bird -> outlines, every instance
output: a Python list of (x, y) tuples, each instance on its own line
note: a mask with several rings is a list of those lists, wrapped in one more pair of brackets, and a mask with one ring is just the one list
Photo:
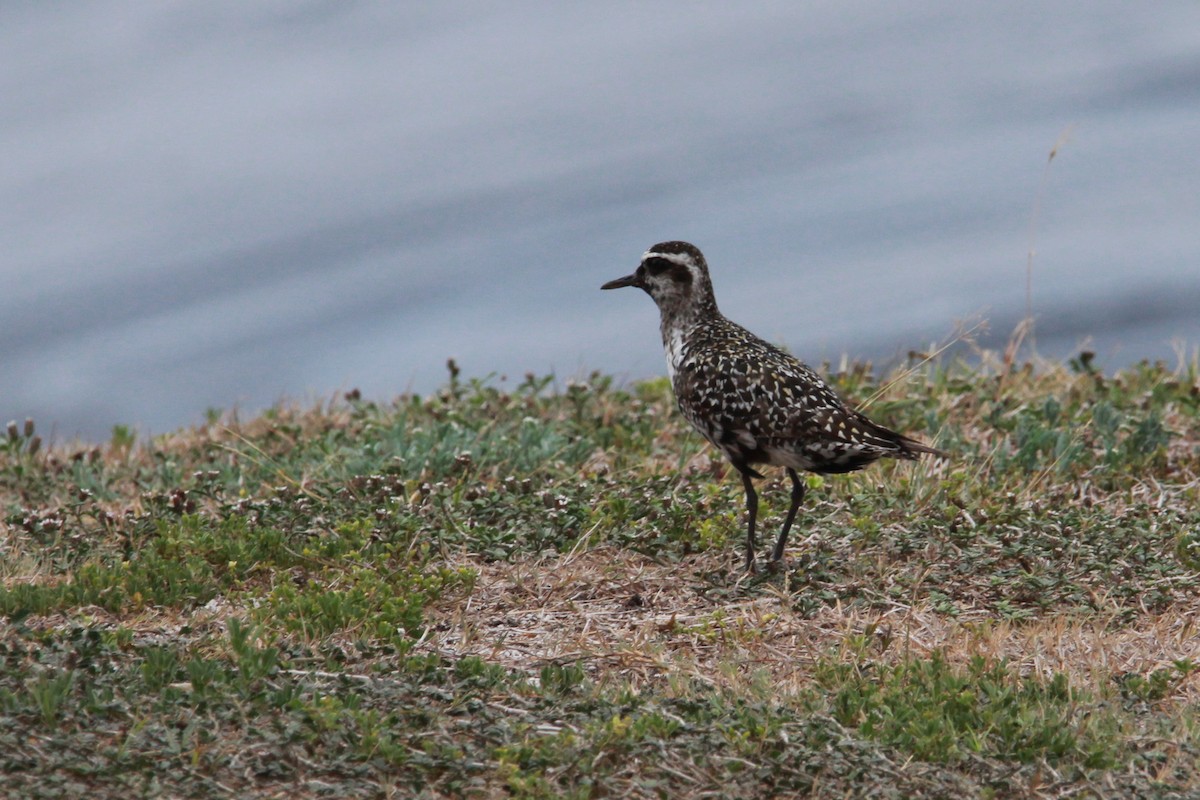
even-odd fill
[(660, 326), (668, 373), (678, 406), (686, 420), (730, 462), (742, 478), (748, 520), (744, 569), (755, 573), (755, 530), (759, 499), (752, 480), (765, 477), (753, 467), (760, 465), (784, 467), (791, 482), (790, 507), (769, 559), (772, 565), (782, 561), (789, 533), (807, 489), (796, 470), (822, 474), (845, 473), (858, 470), (881, 458), (916, 460), (923, 454), (946, 458), (947, 453), (875, 423), (849, 405), (809, 366), (726, 318), (718, 309), (706, 261), (698, 247), (684, 241), (665, 241), (647, 249), (634, 273), (605, 283), (600, 289), (640, 288), (654, 300), (660, 312)]

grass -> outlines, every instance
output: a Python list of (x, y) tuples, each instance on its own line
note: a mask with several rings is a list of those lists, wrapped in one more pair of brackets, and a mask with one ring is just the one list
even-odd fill
[[(664, 380), (620, 388), (604, 375), (558, 388), (551, 379), (463, 381), (455, 369), (440, 392), (374, 404), (353, 393), (317, 408), (278, 407), (243, 423), (214, 412), (204, 426), (142, 442), (123, 426), (102, 446), (44, 444), (31, 422), (8, 426), (0, 445), (0, 794), (7, 796), (568, 797), (835, 796), (890, 797), (1179, 797), (1200, 795), (1200, 379), (1195, 368), (1143, 364), (1110, 376), (1084, 357), (1064, 366), (928, 364), (884, 389), (869, 366), (851, 366), (832, 377), (843, 394), (873, 400), (872, 415), (956, 454), (952, 461), (878, 465), (856, 476), (812, 477), (784, 572), (747, 578), (739, 569), (741, 486), (679, 418)], [(787, 488), (772, 474), (761, 490), (766, 537), (785, 511)]]

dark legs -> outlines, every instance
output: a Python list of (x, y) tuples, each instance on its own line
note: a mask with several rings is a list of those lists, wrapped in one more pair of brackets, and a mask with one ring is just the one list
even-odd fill
[[(745, 569), (751, 573), (755, 571), (755, 552), (756, 548), (755, 531), (758, 503), (758, 497), (752, 482), (751, 472), (741, 472), (746, 498), (746, 507), (748, 518), (745, 560)], [(805, 494), (806, 488), (794, 469), (789, 467), (787, 473), (792, 482), (791, 501), (790, 507), (780, 534), (772, 552), (771, 562), (779, 562), (783, 557), (789, 532)]]
[(746, 506), (748, 514), (748, 524), (745, 561), (745, 569), (751, 573), (755, 571), (755, 525), (757, 513), (758, 498), (752, 482), (751, 475), (747, 472), (741, 472), (746, 496)]
[(806, 487), (793, 468), (788, 467), (787, 471), (792, 483), (791, 504), (782, 529), (771, 556), (771, 561), (780, 561), (783, 556), (788, 535), (800, 505), (805, 495)]

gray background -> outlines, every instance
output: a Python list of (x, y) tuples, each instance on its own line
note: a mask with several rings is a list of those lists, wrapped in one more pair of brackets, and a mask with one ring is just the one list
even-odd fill
[[(641, 293), (600, 293), (599, 283), (630, 272), (647, 245), (682, 237), (705, 249), (725, 314), (814, 363), (849, 355), (885, 360), (950, 336), (958, 321), (986, 317), (998, 342), (1024, 313), (1028, 254), (1035, 244), (1033, 295), (1040, 353), (1061, 357), (1091, 345), (1105, 367), (1174, 356), (1173, 341), (1200, 342), (1200, 3), (1153, 3), (913, 3), (445, 4), (424, 11), (411, 3), (4, 3), (0, 20), (0, 417), (33, 416), (58, 439), (106, 437), (114, 422), (158, 432), (201, 421), (206, 407), (255, 409), (283, 398), (313, 400), (353, 386), (377, 400), (442, 384), (449, 355), (470, 375), (555, 371), (563, 380), (599, 368), (629, 379), (664, 373), (655, 309)], [(1047, 154), (1071, 130), (1047, 173)]]

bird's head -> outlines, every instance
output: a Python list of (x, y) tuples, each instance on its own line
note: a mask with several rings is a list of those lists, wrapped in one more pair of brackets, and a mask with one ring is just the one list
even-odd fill
[(655, 245), (645, 252), (636, 271), (629, 275), (606, 283), (601, 288), (606, 290), (631, 286), (640, 288), (650, 295), (664, 314), (673, 316), (680, 313), (692, 313), (709, 310), (716, 311), (716, 305), (705, 259), (700, 250), (687, 242), (670, 241)]

